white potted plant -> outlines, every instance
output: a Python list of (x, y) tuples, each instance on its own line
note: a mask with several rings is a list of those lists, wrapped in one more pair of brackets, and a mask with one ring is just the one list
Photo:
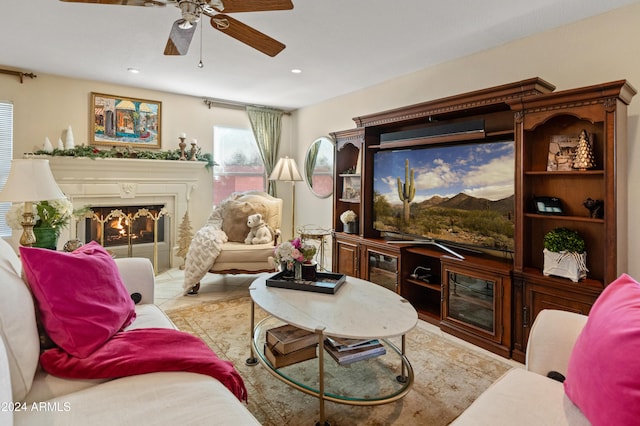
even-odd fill
[(351, 210), (347, 210), (340, 215), (340, 219), (343, 224), (343, 229), (345, 233), (356, 234), (358, 233), (358, 218), (355, 212)]
[(588, 270), (586, 266), (586, 255), (584, 239), (575, 231), (563, 227), (557, 228), (547, 233), (544, 238), (544, 265), (543, 274), (546, 276), (553, 275), (568, 278), (575, 282), (586, 277)]

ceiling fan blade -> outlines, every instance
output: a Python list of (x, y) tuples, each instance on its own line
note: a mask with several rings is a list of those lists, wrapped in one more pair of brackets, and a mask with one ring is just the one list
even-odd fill
[[(224, 6), (224, 10), (218, 10), (220, 12), (231, 13), (244, 12), (265, 11), (286, 10), (293, 9), (293, 4), (291, 0), (221, 0)], [(217, 10), (214, 6), (213, 8)]]
[(280, 42), (249, 26), (235, 19), (223, 14), (216, 14), (211, 19), (211, 25), (216, 29), (224, 33), (249, 46), (254, 48), (267, 55), (273, 57), (282, 51), (286, 46)]
[(164, 55), (183, 55), (187, 54), (191, 41), (196, 29), (197, 23), (190, 24), (183, 19), (175, 21), (171, 29), (169, 37), (164, 51)]
[(166, 6), (168, 0), (59, 0), (65, 2), (85, 3), (96, 4), (110, 4), (114, 5), (137, 6), (158, 6), (162, 7)]

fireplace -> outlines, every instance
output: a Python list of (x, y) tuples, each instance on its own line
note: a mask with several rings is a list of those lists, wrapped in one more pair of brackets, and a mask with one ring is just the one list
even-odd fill
[[(101, 243), (104, 247), (127, 246), (148, 243), (154, 243), (155, 222), (152, 217), (158, 217), (164, 205), (137, 205), (135, 206), (119, 206), (97, 207), (92, 208), (95, 217), (85, 219), (85, 241), (93, 240)], [(160, 216), (157, 221), (157, 242), (165, 242), (164, 216)], [(143, 209), (148, 211), (151, 216), (139, 214)]]
[[(198, 186), (204, 190), (191, 200), (192, 220), (198, 212), (204, 212), (202, 221), (206, 220), (212, 201), (212, 194), (206, 190), (210, 185), (211, 176), (203, 161), (172, 161), (137, 159), (93, 159), (85, 158), (51, 157), (50, 166), (59, 186), (72, 202), (75, 209), (89, 207), (95, 212), (100, 212), (99, 217), (106, 217), (113, 208), (122, 210), (125, 215), (130, 212), (132, 216), (141, 208), (164, 207), (167, 214), (158, 220), (158, 242), (157, 246), (158, 272), (180, 265), (183, 259), (177, 257), (179, 226), (188, 209), (192, 193)], [(142, 227), (140, 238), (132, 239), (132, 245), (128, 245), (128, 238), (113, 238), (108, 249), (117, 257), (146, 257), (153, 261), (154, 257), (153, 234), (149, 235), (148, 230), (153, 228), (153, 219), (149, 218), (150, 223)], [(76, 238), (84, 242), (98, 238), (97, 230), (91, 231), (86, 229), (95, 225), (95, 221), (87, 221), (83, 219), (73, 223), (62, 231), (61, 242)]]

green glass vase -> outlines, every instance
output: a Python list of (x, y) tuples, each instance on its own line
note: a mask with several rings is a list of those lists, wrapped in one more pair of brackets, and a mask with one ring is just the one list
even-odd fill
[(35, 247), (57, 250), (57, 244), (59, 236), (59, 232), (57, 228), (36, 227), (32, 228), (36, 238), (36, 242), (32, 245)]

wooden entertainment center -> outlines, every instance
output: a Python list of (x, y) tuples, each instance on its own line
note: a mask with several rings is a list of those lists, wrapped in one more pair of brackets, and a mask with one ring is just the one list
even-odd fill
[[(503, 356), (524, 361), (530, 326), (541, 309), (560, 309), (588, 314), (591, 306), (604, 287), (627, 269), (626, 240), (627, 236), (626, 133), (627, 106), (637, 91), (624, 80), (554, 93), (556, 87), (538, 77), (356, 118), (356, 128), (332, 133), (336, 141), (333, 225), (333, 271), (365, 279), (398, 292), (414, 306), (422, 319), (437, 325), (443, 330)], [(409, 241), (405, 243), (391, 242), (374, 227), (373, 157), (379, 151), (507, 140), (515, 143), (514, 212), (513, 249), (507, 252), (452, 250), (440, 246)], [(560, 226), (577, 230), (586, 241), (588, 276), (578, 282), (543, 274), (543, 238), (546, 233)], [(583, 129), (590, 135), (595, 167), (585, 170), (556, 170), (548, 166), (551, 137), (576, 138)], [(532, 208), (533, 197), (556, 197), (562, 201), (563, 215), (536, 214)], [(339, 216), (349, 209), (358, 215), (357, 233), (346, 233)], [(582, 203), (588, 198), (604, 201), (603, 216), (592, 217)], [(389, 134), (400, 135), (392, 140), (386, 139)]]

